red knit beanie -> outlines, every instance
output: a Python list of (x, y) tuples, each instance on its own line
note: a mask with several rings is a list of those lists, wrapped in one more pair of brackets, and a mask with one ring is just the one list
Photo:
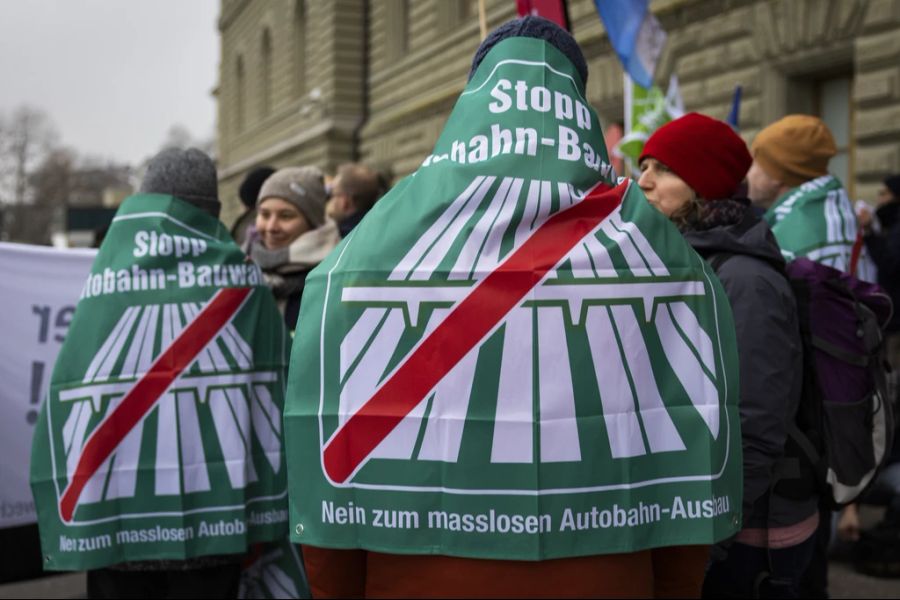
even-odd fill
[(662, 163), (683, 180), (703, 199), (710, 200), (729, 198), (743, 180), (752, 163), (752, 158), (743, 140), (724, 122), (696, 113), (690, 113), (666, 124), (652, 134), (645, 145), (639, 162), (650, 156)]

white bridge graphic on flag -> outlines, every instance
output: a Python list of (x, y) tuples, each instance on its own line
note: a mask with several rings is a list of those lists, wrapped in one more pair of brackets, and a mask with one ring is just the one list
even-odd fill
[[(162, 496), (209, 491), (212, 487), (208, 471), (198, 407), (202, 402), (208, 405), (229, 482), (233, 489), (241, 489), (258, 479), (251, 452), (254, 435), (275, 473), (281, 469), (281, 412), (272, 398), (271, 385), (280, 385), (277, 372), (254, 370), (253, 351), (230, 321), (212, 339), (188, 368), (170, 385), (149, 414), (158, 413), (155, 450), (155, 495)], [(125, 395), (150, 368), (154, 361), (200, 312), (201, 306), (195, 303), (137, 306), (127, 308), (91, 362), (81, 386), (61, 391), (59, 401), (73, 404), (62, 430), (67, 477), (70, 481), (87, 439), (89, 425), (99, 415), (108, 416), (114, 411)], [(87, 483), (78, 500), (82, 504), (135, 496), (145, 425), (143, 418), (126, 436)]]
[[(502, 320), (503, 344), (490, 462), (515, 463), (580, 461), (582, 457), (566, 334), (566, 314), (574, 326), (586, 329), (610, 450), (615, 459), (686, 449), (657, 387), (641, 324), (653, 323), (666, 358), (711, 435), (718, 439), (720, 422), (714, 345), (683, 298), (705, 295), (704, 281), (675, 281), (649, 242), (633, 223), (623, 220), (620, 206), (566, 255), (572, 270), (562, 280), (557, 269)], [(369, 305), (340, 345), (339, 429), (370, 399), (385, 378), (392, 355), (409, 327), (418, 327), (426, 306), (432, 309), (421, 339), (427, 337), (472, 290), (472, 286), (501, 263), (501, 241), (513, 234), (515, 250), (556, 211), (580, 202), (585, 196), (567, 184), (509, 178), (477, 177), (415, 244), (389, 276), (389, 284), (378, 287), (343, 287), (341, 301)], [(457, 462), (480, 348), (477, 344), (376, 447), (369, 458)], [(459, 247), (459, 237), (483, 204), (487, 206), (467, 235), (446, 282), (423, 286), (450, 263), (451, 246)], [(617, 246), (632, 277), (622, 281), (607, 247)], [(540, 436), (540, 456), (534, 457), (535, 437)], [(540, 421), (535, 429), (535, 390)], [(609, 240), (605, 246), (598, 234)]]

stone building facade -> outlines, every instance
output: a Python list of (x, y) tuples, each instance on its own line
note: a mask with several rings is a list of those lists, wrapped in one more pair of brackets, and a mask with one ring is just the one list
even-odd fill
[[(344, 161), (360, 160), (391, 169), (397, 178), (412, 172), (429, 153), (466, 79), (471, 59), (480, 41), (478, 0), (222, 0), (220, 13), (221, 55), (218, 100), (219, 170), (224, 220), (231, 221), (240, 211), (236, 190), (245, 173), (256, 165), (316, 164), (329, 172)], [(818, 114), (832, 127), (841, 152), (832, 162), (832, 170), (845, 180), (852, 197), (872, 199), (882, 177), (900, 171), (900, 0), (653, 0), (650, 6), (669, 36), (655, 79), (664, 84), (674, 72), (678, 77), (686, 108), (723, 119), (728, 113), (735, 85), (742, 85), (741, 133), (748, 142), (765, 125), (791, 112)], [(623, 76), (592, 0), (568, 0), (571, 28), (589, 63), (587, 96), (605, 123), (623, 120)], [(484, 0), (489, 30), (516, 15), (513, 0)]]

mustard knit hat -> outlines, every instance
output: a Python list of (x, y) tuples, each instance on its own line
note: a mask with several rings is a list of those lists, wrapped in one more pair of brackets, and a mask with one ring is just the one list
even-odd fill
[(834, 139), (829, 129), (822, 120), (814, 116), (797, 114), (787, 116), (764, 129), (757, 135), (751, 146), (751, 152), (754, 159), (770, 177), (778, 180), (791, 187), (796, 187), (807, 181), (827, 174), (829, 160), (837, 151)]

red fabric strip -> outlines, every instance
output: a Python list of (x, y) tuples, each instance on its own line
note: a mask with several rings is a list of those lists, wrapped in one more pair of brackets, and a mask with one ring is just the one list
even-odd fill
[(83, 449), (75, 470), (60, 500), (60, 514), (65, 522), (71, 521), (80, 495), (90, 479), (127, 435), (153, 407), (174, 380), (192, 363), (211, 340), (231, 319), (251, 292), (252, 288), (227, 288), (219, 291), (194, 319), (156, 360), (146, 374), (131, 388), (117, 408), (92, 432)]
[(584, 200), (550, 218), (494, 271), (486, 277), (453, 310), (361, 408), (356, 414), (349, 418), (324, 449), (323, 460), (326, 473), (331, 480), (340, 483), (345, 482), (380, 444), (456, 364), (462, 360), (566, 255), (620, 205), (629, 183), (625, 182), (612, 189), (602, 184), (595, 187)]

